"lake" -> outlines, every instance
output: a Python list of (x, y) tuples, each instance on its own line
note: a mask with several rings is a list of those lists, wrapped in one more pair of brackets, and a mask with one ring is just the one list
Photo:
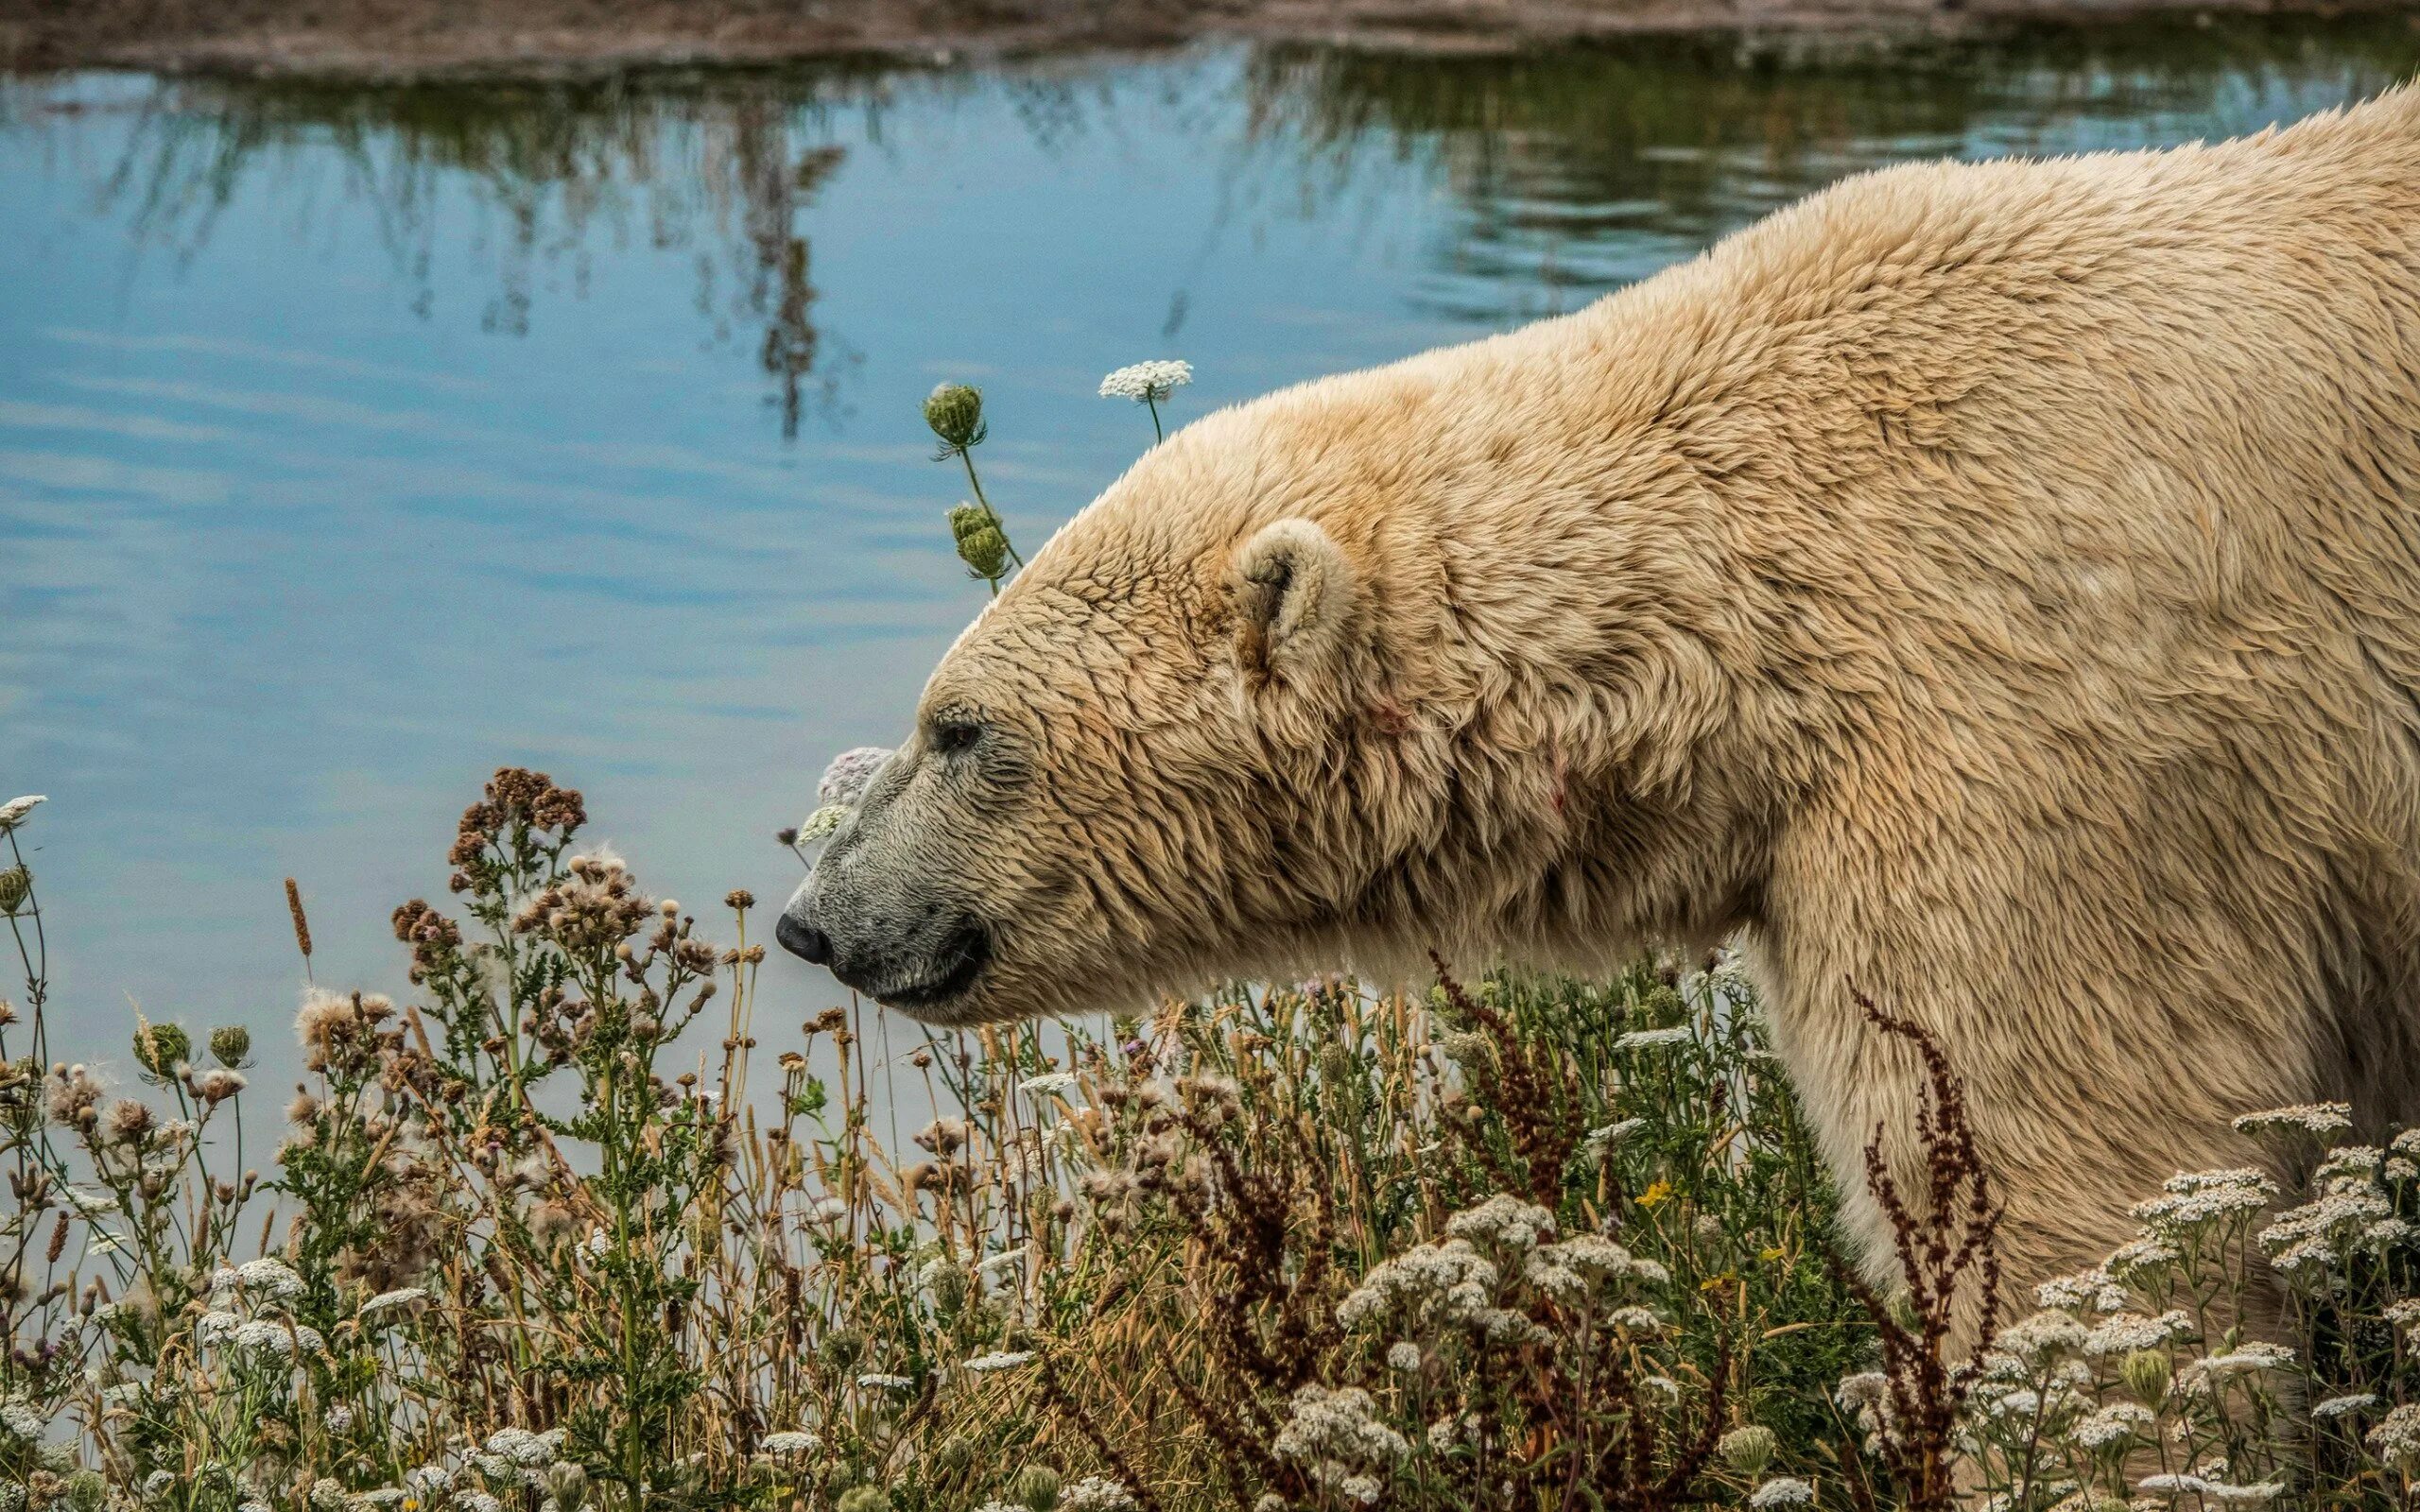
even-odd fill
[[(804, 816), (829, 753), (900, 735), (925, 671), (984, 597), (951, 555), (942, 518), (963, 480), (935, 460), (916, 405), (941, 379), (987, 388), (986, 486), (1028, 547), (1110, 481), (1151, 438), (1143, 410), (1096, 396), (1104, 370), (1146, 357), (1188, 358), (1199, 377), (1169, 407), (1176, 421), (1268, 389), (1576, 308), (1840, 176), (1895, 160), (2138, 147), (2254, 129), (2385, 88), (2420, 61), (2420, 32), (2386, 19), (2188, 19), (1916, 43), (1665, 39), (1531, 57), (1405, 59), (1286, 46), (1214, 47), (1158, 57), (649, 75), (601, 81), (382, 86), (75, 76), (0, 84), (0, 795), (49, 794), (28, 830), (54, 970), (54, 1052), (124, 1064), (130, 1016), (252, 1024), (281, 1079), (300, 975), (282, 885), (297, 877), (309, 905), (320, 981), (403, 988), (389, 910), (442, 888), (453, 821), (497, 764), (531, 765), (585, 790), (594, 825), (653, 888), (706, 912), (735, 885), (778, 905), (800, 873), (771, 832)], [(840, 995), (828, 977), (776, 955), (764, 1002), (769, 1043)]]

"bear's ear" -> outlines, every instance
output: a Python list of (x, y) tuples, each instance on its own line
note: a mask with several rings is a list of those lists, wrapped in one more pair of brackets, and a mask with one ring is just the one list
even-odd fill
[(1359, 591), (1356, 572), (1336, 542), (1319, 524), (1295, 517), (1270, 524), (1242, 543), (1235, 556), (1230, 585), (1238, 622), (1238, 653), (1247, 676), (1256, 686), (1275, 680), (1296, 680), (1308, 672), (1333, 672), (1345, 658)]

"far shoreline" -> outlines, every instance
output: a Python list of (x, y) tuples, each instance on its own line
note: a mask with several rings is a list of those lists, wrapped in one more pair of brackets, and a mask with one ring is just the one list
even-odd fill
[(2211, 4), (2153, 0), (0, 0), (0, 69), (22, 74), (100, 68), (167, 74), (404, 81), (462, 78), (600, 76), (641, 69), (775, 64), (836, 59), (932, 63), (1030, 55), (1155, 50), (1203, 41), (1315, 43), (1418, 55), (1501, 53), (1633, 36), (1699, 32), (1955, 36), (2007, 24), (2104, 22), (2167, 13), (2234, 17), (2408, 11), (2420, 24), (2410, 0), (2360, 3)]

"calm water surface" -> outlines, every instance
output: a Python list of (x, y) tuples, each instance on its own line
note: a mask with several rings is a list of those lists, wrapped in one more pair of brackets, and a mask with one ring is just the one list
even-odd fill
[[(192, 1023), (283, 1023), (299, 982), (280, 882), (297, 876), (311, 904), (320, 980), (401, 987), (388, 910), (441, 887), (452, 821), (498, 763), (531, 764), (586, 790), (595, 823), (655, 889), (703, 905), (737, 885), (778, 902), (799, 872), (769, 833), (803, 815), (831, 750), (898, 736), (925, 671), (981, 599), (949, 554), (940, 514), (960, 495), (915, 415), (939, 379), (985, 385), (994, 419), (987, 479), (1019, 540), (1033, 544), (1113, 477), (1150, 437), (1141, 411), (1094, 396), (1103, 370), (1142, 357), (1185, 356), (1200, 372), (1174, 415), (1575, 308), (1841, 175), (1898, 159), (2122, 148), (2253, 129), (2380, 89), (2420, 62), (2420, 38), (2402, 21), (2172, 24), (1943, 46), (1784, 51), (1671, 40), (1522, 60), (1407, 61), (1287, 48), (960, 69), (670, 75), (596, 85), (332, 88), (88, 76), (0, 83), (0, 790), (51, 795), (33, 827), (65, 1051), (121, 1061), (130, 1005)], [(830, 980), (783, 961), (769, 971), (774, 1021), (834, 1000)]]

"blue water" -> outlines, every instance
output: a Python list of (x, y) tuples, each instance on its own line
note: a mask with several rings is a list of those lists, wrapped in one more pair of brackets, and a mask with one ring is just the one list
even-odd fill
[[(770, 832), (804, 816), (829, 752), (896, 737), (925, 671), (982, 597), (949, 554), (941, 517), (961, 488), (932, 457), (915, 405), (939, 379), (984, 385), (994, 421), (986, 479), (1020, 541), (1037, 543), (1149, 441), (1145, 414), (1094, 394), (1103, 370), (1142, 357), (1184, 356), (1199, 372), (1173, 417), (1577, 306), (1845, 172), (1903, 158), (2135, 146), (2253, 129), (2380, 89), (2420, 62), (2420, 34), (2394, 19), (2348, 23), (2180, 22), (1914, 47), (1664, 42), (1530, 59), (1404, 60), (1282, 48), (890, 73), (853, 70), (653, 76), (605, 83), (364, 89), (80, 76), (0, 83), (0, 789), (50, 795), (28, 830), (52, 956), (54, 1050), (122, 1063), (130, 1005), (201, 1027), (239, 1018), (264, 1033), (273, 1075), (300, 977), (281, 882), (298, 877), (311, 910), (319, 980), (403, 988), (386, 915), (404, 898), (441, 894), (452, 821), (498, 763), (532, 765), (585, 790), (595, 823), (655, 890), (704, 906), (739, 885), (778, 902), (799, 872)], [(777, 1021), (836, 1000), (830, 980), (785, 960), (768, 973)]]

